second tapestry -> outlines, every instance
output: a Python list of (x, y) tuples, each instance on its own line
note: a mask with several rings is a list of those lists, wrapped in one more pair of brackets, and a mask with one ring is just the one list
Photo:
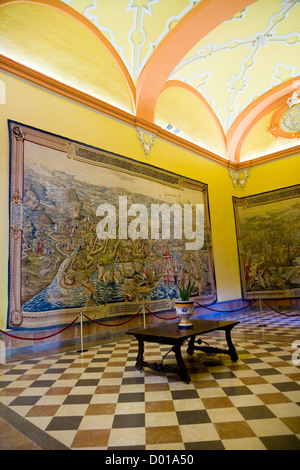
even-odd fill
[(244, 299), (270, 298), (296, 298), (300, 296), (300, 185), (289, 187), (243, 198), (233, 198), (235, 214), (241, 276), (243, 295)]

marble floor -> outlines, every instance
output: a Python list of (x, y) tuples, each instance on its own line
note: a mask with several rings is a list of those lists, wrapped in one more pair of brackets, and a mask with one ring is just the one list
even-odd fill
[[(174, 374), (163, 374), (146, 368), (139, 374), (135, 369), (138, 345), (134, 337), (126, 335), (106, 343), (88, 345), (87, 351), (65, 350), (42, 356), (33, 355), (19, 358), (0, 365), (0, 450), (7, 450), (154, 450), (192, 451), (197, 450), (300, 450), (300, 350), (300, 312), (292, 317), (273, 313), (265, 315), (262, 327), (259, 312), (241, 313), (224, 315), (223, 319), (241, 321), (232, 331), (232, 338), (240, 359), (233, 363), (226, 354), (208, 355), (199, 351), (190, 356), (186, 352), (186, 344), (182, 348), (182, 355), (191, 378), (191, 383), (185, 384)], [(149, 361), (160, 362), (164, 356), (164, 363), (171, 365), (175, 360), (169, 345), (145, 343), (145, 358)], [(226, 346), (223, 332), (219, 331), (201, 337), (211, 345)]]

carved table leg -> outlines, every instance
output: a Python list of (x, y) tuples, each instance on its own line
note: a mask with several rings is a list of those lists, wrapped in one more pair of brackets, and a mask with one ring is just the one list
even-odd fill
[(144, 363), (143, 359), (144, 351), (144, 341), (141, 339), (137, 338), (139, 346), (139, 347), (136, 364), (135, 367), (137, 371), (141, 371), (143, 368)]
[(188, 355), (193, 355), (193, 354), (195, 347), (194, 342), (195, 344), (195, 336), (192, 336), (189, 341), (187, 351)]
[[(235, 348), (232, 342), (231, 337), (231, 331), (232, 327), (224, 329), (227, 341), (228, 349), (221, 349), (223, 348), (209, 346), (206, 342), (207, 346), (195, 346), (195, 336), (192, 336), (189, 341), (187, 352), (191, 356), (195, 350), (203, 352), (209, 354), (225, 354), (229, 355), (232, 361), (235, 362), (239, 359)], [(201, 345), (204, 342), (199, 338), (196, 343)]]
[(189, 375), (181, 354), (181, 343), (180, 345), (176, 344), (173, 349), (175, 353), (175, 356), (177, 361), (178, 369), (178, 373), (184, 382), (185, 381), (186, 383), (190, 382), (190, 377)]
[(229, 349), (228, 352), (232, 361), (235, 362), (238, 360), (238, 356), (235, 348), (232, 342), (231, 337), (231, 328), (225, 330), (227, 344)]

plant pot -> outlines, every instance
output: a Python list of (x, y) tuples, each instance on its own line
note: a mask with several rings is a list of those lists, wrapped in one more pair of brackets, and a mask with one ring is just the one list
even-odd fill
[(183, 301), (181, 300), (175, 300), (175, 307), (177, 315), (180, 317), (180, 321), (178, 325), (178, 327), (184, 329), (189, 328), (193, 328), (193, 324), (191, 323), (189, 319), (194, 315), (194, 301), (192, 300)]

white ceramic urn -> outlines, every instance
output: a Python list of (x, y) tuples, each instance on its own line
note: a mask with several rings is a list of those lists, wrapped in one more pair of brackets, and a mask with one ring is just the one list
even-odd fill
[(175, 307), (177, 315), (180, 317), (180, 321), (178, 325), (179, 328), (192, 328), (193, 324), (191, 323), (190, 319), (194, 314), (194, 300), (175, 300)]

